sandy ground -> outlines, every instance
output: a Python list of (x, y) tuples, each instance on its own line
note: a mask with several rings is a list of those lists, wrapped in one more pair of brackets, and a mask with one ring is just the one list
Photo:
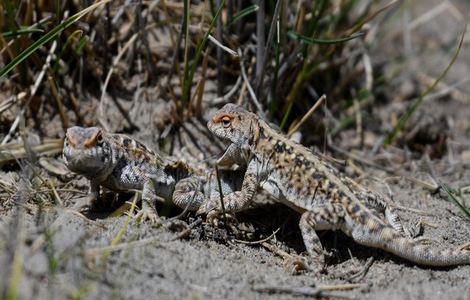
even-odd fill
[[(183, 238), (179, 227), (166, 225), (156, 228), (144, 223), (132, 221), (126, 226), (127, 216), (113, 217), (90, 215), (86, 219), (70, 210), (46, 209), (42, 212), (32, 206), (22, 212), (19, 218), (15, 210), (10, 210), (1, 220), (1, 260), (3, 265), (12, 259), (10, 249), (16, 221), (20, 219), (21, 236), (15, 236), (25, 242), (20, 247), (24, 262), (24, 270), (21, 276), (20, 299), (59, 299), (75, 295), (88, 299), (104, 299), (108, 298), (139, 299), (147, 297), (163, 299), (199, 298), (293, 298), (293, 292), (281, 293), (267, 290), (282, 287), (296, 288), (337, 286), (354, 284), (351, 290), (335, 291), (334, 295), (348, 298), (429, 299), (467, 299), (470, 294), (470, 268), (466, 266), (439, 269), (416, 266), (385, 252), (360, 246), (341, 233), (326, 232), (321, 236), (322, 242), (331, 253), (326, 274), (310, 274), (292, 275), (281, 257), (259, 244), (247, 245), (238, 240), (260, 240), (279, 227), (282, 229), (269, 242), (275, 248), (293, 254), (306, 255), (296, 223), (300, 217), (281, 205), (265, 204), (241, 215), (239, 227), (250, 223), (254, 229), (256, 237), (234, 235), (234, 231), (223, 228), (215, 229), (211, 225), (199, 223), (199, 217), (190, 216), (183, 219), (189, 224), (196, 223), (190, 233)], [(439, 248), (456, 247), (468, 241), (470, 222), (464, 219), (456, 207), (438, 195), (432, 195), (422, 188), (403, 179), (391, 185), (397, 204), (425, 211), (427, 215), (421, 215), (414, 212), (402, 211), (401, 215), (405, 224), (411, 224), (419, 219), (427, 221), (422, 237), (431, 239)], [(452, 175), (439, 176), (441, 180), (457, 185), (468, 183), (470, 179), (470, 169), (453, 170)], [(375, 260), (363, 279), (350, 281), (351, 276), (362, 269), (371, 256)], [(123, 228), (125, 229), (121, 240), (109, 251), (109, 246)], [(41, 235), (41, 225), (50, 223), (48, 235)], [(436, 165), (437, 174), (445, 174), (446, 170)]]

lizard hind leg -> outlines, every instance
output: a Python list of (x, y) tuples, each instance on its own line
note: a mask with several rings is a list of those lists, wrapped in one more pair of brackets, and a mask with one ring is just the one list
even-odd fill
[(311, 259), (316, 261), (316, 266), (312, 268), (312, 266), (306, 267), (311, 271), (320, 271), (324, 270), (325, 264), (325, 252), (317, 235), (316, 230), (336, 230), (341, 228), (344, 218), (344, 213), (343, 209), (339, 204), (327, 203), (326, 204), (315, 207), (310, 210), (303, 213), (300, 220), (299, 225), (305, 246), (310, 258)]
[(392, 206), (391, 201), (384, 197), (376, 193), (368, 191), (358, 194), (357, 196), (365, 206), (379, 213), (383, 214), (388, 223), (397, 231), (401, 234), (406, 237), (410, 237), (410, 234), (405, 230), (396, 208)]

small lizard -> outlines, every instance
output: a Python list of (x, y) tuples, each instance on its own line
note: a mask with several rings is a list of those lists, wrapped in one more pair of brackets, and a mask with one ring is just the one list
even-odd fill
[[(303, 146), (294, 142), (272, 129), (269, 125), (254, 114), (237, 105), (227, 104), (215, 114), (208, 123), (209, 130), (215, 135), (232, 143), (226, 151), (233, 152), (239, 150), (247, 151), (249, 155), (246, 162), (247, 169), (245, 173), (241, 189), (225, 196), (224, 203), (226, 212), (236, 212), (245, 208), (252, 200), (257, 189), (260, 185), (283, 203), (302, 213), (299, 225), (305, 245), (310, 257), (324, 264), (324, 252), (315, 230), (341, 230), (360, 244), (385, 250), (415, 263), (430, 266), (448, 266), (464, 264), (470, 264), (470, 249), (437, 249), (404, 236), (393, 224), (388, 224), (373, 214), (362, 202), (369, 203), (368, 197), (373, 203), (377, 198), (377, 194), (371, 193), (355, 184), (326, 161)], [(201, 209), (212, 214), (221, 210), (221, 205), (218, 201), (203, 205)]]
[[(171, 197), (175, 205), (181, 208), (196, 211), (207, 201), (220, 197), (219, 189), (215, 171), (209, 172), (198, 171), (181, 162), (168, 157), (162, 157), (138, 141), (125, 135), (108, 133), (97, 127), (88, 128), (75, 126), (68, 129), (64, 140), (63, 157), (68, 168), (72, 171), (85, 176), (90, 180), (90, 194), (85, 201), (92, 205), (99, 197), (99, 185), (114, 191), (142, 190), (142, 217), (157, 221), (157, 214), (152, 208), (152, 200), (159, 198), (167, 199)], [(240, 170), (219, 170), (222, 195), (228, 194), (241, 188), (244, 169), (240, 166)], [(227, 167), (243, 162), (236, 152), (231, 155), (227, 155), (226, 162)]]
[(109, 133), (97, 127), (82, 127), (76, 126), (67, 129), (66, 136), (64, 141), (63, 156), (65, 163), (70, 170), (84, 176), (90, 180), (90, 193), (86, 200), (88, 204), (93, 204), (99, 197), (99, 186), (103, 187), (113, 191), (121, 191), (138, 190), (142, 192), (142, 209), (138, 216), (156, 222), (158, 217), (153, 205), (153, 201), (158, 198), (171, 199), (176, 183), (194, 172), (192, 168), (178, 160), (173, 161), (168, 158), (163, 158), (141, 143), (125, 135)]

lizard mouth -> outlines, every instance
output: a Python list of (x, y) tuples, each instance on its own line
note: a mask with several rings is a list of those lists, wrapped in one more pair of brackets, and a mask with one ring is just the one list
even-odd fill
[(64, 147), (62, 155), (65, 164), (71, 171), (83, 174), (89, 174), (97, 172), (101, 170), (100, 164), (104, 164), (99, 158), (94, 156), (89, 150), (85, 150), (75, 149), (71, 147)]

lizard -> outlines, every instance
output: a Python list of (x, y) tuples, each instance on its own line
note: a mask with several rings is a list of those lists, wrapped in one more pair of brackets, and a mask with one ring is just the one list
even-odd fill
[[(361, 202), (361, 198), (376, 198), (376, 194), (360, 188), (326, 161), (305, 147), (290, 140), (272, 128), (255, 114), (235, 104), (227, 104), (217, 111), (209, 121), (207, 125), (210, 131), (216, 136), (231, 143), (227, 151), (232, 152), (238, 149), (249, 153), (246, 159), (246, 170), (241, 189), (224, 196), (225, 212), (232, 213), (242, 210), (250, 204), (258, 187), (262, 184), (265, 189), (281, 202), (301, 213), (299, 224), (302, 237), (310, 260), (316, 260), (323, 268), (325, 261), (324, 252), (316, 231), (321, 230), (341, 230), (359, 244), (384, 250), (414, 263), (434, 267), (470, 264), (470, 251), (467, 247), (440, 249), (405, 236), (391, 224), (382, 220)], [(221, 210), (220, 201), (203, 204), (200, 210), (213, 215)], [(318, 266), (310, 269), (316, 271)]]
[[(85, 200), (85, 205), (92, 205), (99, 199), (100, 186), (118, 192), (133, 190), (138, 190), (142, 192), (142, 208), (137, 216), (155, 222), (159, 219), (152, 202), (157, 198), (171, 199), (173, 192), (178, 181), (194, 173), (194, 170), (182, 161), (160, 156), (142, 143), (123, 134), (109, 133), (97, 127), (85, 127), (75, 126), (67, 129), (62, 154), (63, 159), (67, 167), (72, 171), (82, 175), (89, 179), (89, 194)], [(195, 204), (195, 208), (200, 206)]]
[[(158, 216), (153, 207), (152, 201), (156, 198), (171, 199), (178, 207), (192, 211), (197, 211), (204, 202), (220, 197), (218, 183), (215, 170), (208, 172), (193, 168), (181, 161), (168, 156), (161, 156), (142, 143), (126, 135), (106, 132), (97, 127), (83, 127), (75, 126), (68, 129), (64, 140), (63, 159), (66, 165), (71, 171), (85, 176), (90, 182), (90, 191), (85, 200), (85, 205), (79, 204), (79, 206), (93, 205), (99, 198), (99, 187), (102, 186), (110, 190), (118, 191), (140, 190), (142, 194), (142, 205), (141, 216), (145, 219), (149, 219), (153, 222), (157, 222)], [(228, 194), (240, 188), (243, 177), (243, 165), (237, 170), (219, 170), (222, 195)], [(238, 164), (242, 161), (236, 152), (226, 159), (227, 168)]]

